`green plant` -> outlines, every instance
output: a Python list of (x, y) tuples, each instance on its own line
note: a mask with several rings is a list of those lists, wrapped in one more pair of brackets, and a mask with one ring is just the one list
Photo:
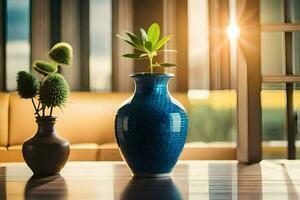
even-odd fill
[(60, 42), (60, 43), (55, 44), (50, 50), (48, 54), (49, 54), (49, 58), (54, 62), (61, 65), (70, 65), (73, 58), (73, 52), (72, 48), (69, 44), (64, 42)]
[(21, 97), (26, 99), (28, 98), (32, 98), (36, 96), (38, 92), (38, 82), (36, 78), (31, 74), (25, 71), (19, 71), (17, 75), (17, 86), (19, 94)]
[(123, 37), (118, 34), (117, 35), (119, 38), (123, 40), (130, 45), (136, 50), (135, 53), (130, 53), (122, 55), (125, 56), (123, 57), (139, 60), (149, 59), (149, 65), (150, 73), (152, 74), (154, 70), (154, 68), (159, 67), (168, 67), (177, 66), (176, 64), (170, 63), (161, 63), (155, 62), (154, 64), (154, 58), (158, 55), (164, 52), (177, 52), (176, 50), (160, 49), (174, 36), (170, 35), (165, 36), (160, 39), (160, 28), (158, 24), (154, 23), (149, 27), (147, 32), (142, 28), (140, 28), (141, 35), (139, 36), (131, 32), (127, 31), (126, 32), (128, 38)]
[[(67, 99), (69, 92), (69, 87), (64, 77), (57, 73), (58, 70), (58, 66), (70, 65), (73, 55), (72, 51), (72, 47), (66, 43), (62, 42), (54, 45), (50, 50), (48, 54), (52, 62), (48, 62), (41, 60), (36, 60), (33, 64), (33, 69), (40, 74), (40, 80), (38, 81), (36, 77), (32, 74), (25, 71), (21, 71), (17, 73), (17, 90), (20, 97), (26, 99), (30, 98), (32, 102), (33, 106), (35, 110), (35, 115), (37, 118), (46, 117), (52, 116), (53, 108), (57, 107), (61, 108), (65, 103)], [(34, 99), (38, 100), (38, 104), (36, 104)], [(47, 110), (49, 110), (48, 114), (47, 116)]]
[(58, 68), (57, 65), (43, 61), (39, 60), (38, 60), (34, 62), (33, 67), (35, 70), (42, 74), (46, 76), (52, 73), (53, 73), (57, 72)]

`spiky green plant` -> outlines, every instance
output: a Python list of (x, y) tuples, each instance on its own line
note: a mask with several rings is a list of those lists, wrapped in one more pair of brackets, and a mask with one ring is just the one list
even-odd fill
[(154, 23), (149, 27), (147, 32), (142, 28), (140, 28), (141, 35), (139, 36), (131, 32), (127, 31), (126, 33), (128, 37), (127, 38), (123, 37), (118, 34), (117, 35), (119, 38), (123, 40), (134, 48), (137, 51), (134, 53), (128, 53), (123, 55), (124, 57), (139, 60), (148, 59), (149, 61), (149, 67), (151, 75), (154, 71), (154, 68), (159, 67), (168, 67), (177, 66), (177, 64), (169, 63), (161, 63), (155, 62), (154, 64), (154, 58), (159, 54), (165, 52), (178, 52), (175, 50), (170, 50), (166, 49), (162, 50), (160, 49), (174, 36), (170, 35), (165, 36), (160, 39), (160, 28), (158, 24)]
[(49, 75), (48, 75), (43, 83), (40, 88), (39, 92), (40, 96), (40, 100), (42, 104), (43, 105), (49, 108), (50, 108), (50, 113), (52, 113), (52, 109), (55, 107), (62, 107), (65, 103), (67, 99), (69, 92), (69, 87), (65, 79), (62, 75), (58, 74), (51, 74)]
[[(57, 73), (58, 65), (70, 65), (73, 56), (72, 53), (72, 48), (68, 43), (62, 42), (55, 45), (51, 49), (48, 54), (52, 61), (51, 63), (42, 60), (38, 60), (33, 63), (33, 67), (41, 76), (41, 80), (39, 81), (30, 73), (24, 71), (20, 71), (17, 75), (17, 88), (19, 95), (23, 98), (31, 98), (35, 111), (35, 116), (38, 118), (52, 116), (52, 112), (54, 107), (62, 107), (66, 102), (69, 92), (69, 87), (66, 81), (63, 76)], [(35, 104), (34, 97), (38, 101), (38, 105)], [(48, 116), (47, 114), (47, 110), (50, 110)]]
[(56, 65), (51, 63), (46, 62), (41, 60), (38, 60), (33, 63), (33, 68), (42, 75), (46, 76), (52, 73), (56, 73), (58, 69)]
[(21, 71), (17, 73), (17, 89), (18, 93), (21, 97), (26, 99), (28, 98), (32, 98), (36, 96), (38, 91), (38, 82), (37, 80), (32, 74), (25, 71)]
[(50, 59), (55, 62), (59, 64), (66, 65), (70, 65), (73, 58), (73, 51), (71, 45), (68, 45), (70, 44), (64, 42), (60, 42), (60, 43), (55, 44), (50, 50), (48, 54)]

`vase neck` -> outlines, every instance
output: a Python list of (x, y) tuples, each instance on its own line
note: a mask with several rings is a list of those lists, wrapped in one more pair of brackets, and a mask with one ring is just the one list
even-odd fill
[(173, 76), (169, 76), (168, 74), (161, 74), (157, 75), (134, 75), (132, 76), (135, 81), (135, 93), (138, 94), (143, 94), (143, 95), (159, 93), (160, 94), (168, 94), (168, 83), (169, 79)]
[(55, 134), (55, 130), (54, 126), (56, 122), (55, 117), (54, 119), (48, 120), (41, 120), (37, 119), (36, 122), (38, 124), (38, 128), (37, 135), (42, 136), (49, 136)]

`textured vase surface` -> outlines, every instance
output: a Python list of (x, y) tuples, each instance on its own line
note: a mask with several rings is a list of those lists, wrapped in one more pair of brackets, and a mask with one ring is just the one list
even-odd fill
[(38, 127), (37, 133), (31, 138), (24, 142), (22, 149), (23, 156), (25, 161), (30, 168), (36, 176), (47, 176), (54, 175), (59, 173), (66, 163), (68, 159), (70, 151), (69, 142), (59, 136), (55, 130), (54, 125), (56, 121), (56, 117), (49, 117), (45, 118), (40, 118), (36, 120)]
[(184, 146), (187, 134), (188, 124), (188, 119), (187, 114), (183, 106), (171, 96), (168, 91), (168, 81), (174, 74), (161, 73), (159, 74), (140, 73), (136, 73), (131, 75), (135, 82), (136, 87), (134, 95), (125, 102), (118, 110), (115, 121), (115, 132), (117, 141), (123, 157), (135, 176), (147, 176), (151, 177), (168, 176), (172, 169), (175, 165), (181, 153)]

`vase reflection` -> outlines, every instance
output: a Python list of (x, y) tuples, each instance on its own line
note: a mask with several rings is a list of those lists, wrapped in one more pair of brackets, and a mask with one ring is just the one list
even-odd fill
[(183, 199), (183, 197), (181, 193), (173, 181), (171, 177), (163, 178), (141, 178), (133, 177), (127, 184), (121, 195), (121, 200), (132, 200), (137, 199), (150, 200), (158, 200), (162, 199), (166, 200), (169, 199), (176, 200)]
[(65, 179), (60, 175), (52, 175), (54, 176), (41, 177), (33, 176), (27, 181), (25, 189), (25, 193), (24, 195), (26, 200), (33, 199), (47, 199), (62, 200), (67, 199), (67, 187)]

